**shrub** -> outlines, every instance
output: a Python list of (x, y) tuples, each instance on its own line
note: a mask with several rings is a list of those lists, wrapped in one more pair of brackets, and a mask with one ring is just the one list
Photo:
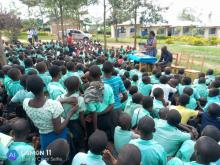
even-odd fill
[(166, 40), (171, 37), (163, 35), (158, 35), (155, 37), (159, 40)]
[(173, 44), (174, 42), (172, 38), (169, 38), (165, 40), (165, 44)]
[(213, 36), (214, 37), (209, 37), (208, 40), (208, 44), (211, 45), (218, 45), (219, 43), (219, 39), (218, 38)]
[(188, 42), (188, 44), (196, 46), (202, 46), (207, 45), (208, 42), (207, 39), (198, 37), (195, 37), (191, 38)]

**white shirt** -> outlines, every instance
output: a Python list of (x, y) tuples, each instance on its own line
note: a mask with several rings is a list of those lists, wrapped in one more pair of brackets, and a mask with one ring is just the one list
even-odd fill
[(30, 38), (32, 38), (33, 33), (32, 33), (31, 29), (30, 31), (27, 31), (28, 36), (28, 40)]
[(168, 98), (170, 93), (175, 93), (177, 91), (176, 88), (171, 87), (169, 84), (154, 84), (152, 90), (152, 94), (150, 95), (153, 95), (153, 90), (156, 88), (161, 88), (164, 92), (164, 97), (165, 101), (169, 102), (168, 101)]

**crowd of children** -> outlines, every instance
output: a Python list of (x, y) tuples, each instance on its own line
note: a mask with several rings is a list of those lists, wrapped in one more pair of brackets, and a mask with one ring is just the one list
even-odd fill
[[(99, 42), (94, 41), (81, 41), (75, 42), (71, 45), (67, 45), (53, 41), (45, 43), (40, 41), (34, 45), (25, 46), (21, 43), (14, 45), (5, 42), (4, 46), (8, 64), (0, 67), (0, 164), (19, 165), (59, 165), (63, 164), (82, 165), (190, 165), (199, 165), (220, 164), (220, 77), (214, 75), (214, 71), (210, 69), (205, 73), (200, 73), (194, 81), (189, 77), (185, 76), (183, 68), (175, 74), (169, 66), (162, 70), (156, 68), (150, 73), (144, 68), (139, 68), (139, 64), (128, 60), (127, 55), (135, 50), (129, 46), (104, 50)], [(6, 143), (6, 135), (13, 138)]]

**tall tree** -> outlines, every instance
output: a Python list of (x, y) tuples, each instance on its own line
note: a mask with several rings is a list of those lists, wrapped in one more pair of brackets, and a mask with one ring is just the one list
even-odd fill
[(55, 8), (56, 10), (56, 14), (59, 19), (60, 19), (62, 35), (62, 39), (64, 42), (64, 27), (63, 25), (64, 17), (72, 16), (73, 12), (74, 13), (76, 14), (78, 19), (79, 19), (79, 14), (80, 8), (82, 8), (84, 6), (95, 3), (98, 0), (42, 0), (43, 3), (45, 8), (47, 8), (50, 12), (52, 11), (54, 15)]
[(36, 7), (35, 6), (39, 5), (40, 1), (41, 0), (20, 0), (23, 4), (27, 5), (28, 9), (28, 15), (30, 18), (31, 14), (30, 8), (32, 7)]
[(5, 13), (1, 11), (0, 12), (0, 63), (3, 65), (7, 64), (6, 63), (6, 58), (4, 52), (3, 44), (2, 39), (2, 34), (3, 30), (6, 30), (9, 34), (10, 39), (11, 41), (15, 41), (17, 40), (17, 36), (21, 27), (21, 23), (20, 19), (10, 13)]
[[(153, 3), (152, 0), (127, 0), (128, 10), (130, 14), (134, 20), (135, 33), (134, 38), (134, 46), (136, 49), (137, 41), (137, 26), (139, 13), (140, 13), (140, 18), (139, 22), (143, 24), (146, 23), (146, 24), (150, 24), (164, 21), (162, 15), (163, 12), (169, 8), (167, 7), (161, 7)], [(143, 10), (141, 11), (139, 12), (139, 10)]]
[(180, 20), (186, 21), (190, 21), (195, 22), (196, 20), (196, 16), (193, 14), (195, 14), (192, 8), (186, 7), (188, 8), (184, 8), (181, 12), (178, 17)]
[(129, 16), (126, 3), (126, 0), (108, 0), (110, 5), (111, 13), (110, 19), (112, 24), (113, 24), (115, 35), (115, 40), (118, 41), (118, 23), (121, 23), (129, 19), (130, 18), (130, 14)]

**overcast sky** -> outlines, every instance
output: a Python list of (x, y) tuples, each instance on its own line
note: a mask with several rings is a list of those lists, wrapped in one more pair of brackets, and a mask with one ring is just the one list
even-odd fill
[[(203, 22), (207, 22), (209, 13), (212, 13), (212, 22), (220, 24), (220, 12), (219, 8), (220, 4), (220, 0), (153, 0), (153, 2), (161, 6), (169, 6), (169, 10), (164, 14), (165, 19), (172, 23), (176, 21), (177, 21), (177, 17), (182, 10), (183, 9), (187, 7), (191, 7), (195, 12), (196, 15), (200, 15), (200, 16), (203, 21)], [(22, 4), (19, 0), (0, 0), (0, 7), (1, 5), (3, 9), (7, 9), (10, 7), (12, 8), (16, 7), (17, 9), (21, 14), (21, 18), (27, 18), (28, 16), (27, 7), (23, 5)], [(98, 18), (102, 18), (103, 16), (103, 0), (98, 0), (100, 1), (99, 5), (91, 6), (88, 7), (89, 14), (91, 17)], [(36, 15), (37, 12), (32, 13)]]

